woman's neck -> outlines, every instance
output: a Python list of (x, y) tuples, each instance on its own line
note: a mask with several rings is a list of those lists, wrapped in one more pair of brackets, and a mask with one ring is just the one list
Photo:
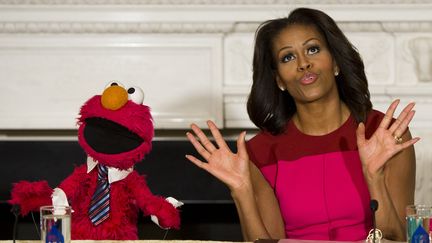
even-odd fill
[(297, 111), (292, 118), (295, 125), (302, 133), (310, 135), (319, 136), (327, 134), (339, 128), (348, 118), (350, 114), (350, 111), (344, 102), (339, 99), (335, 99), (327, 102), (316, 102), (300, 104), (296, 104), (297, 106)]

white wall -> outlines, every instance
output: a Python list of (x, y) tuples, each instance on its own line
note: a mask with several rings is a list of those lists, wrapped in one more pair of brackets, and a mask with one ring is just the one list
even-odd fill
[(213, 119), (221, 128), (253, 128), (246, 114), (245, 103), (251, 82), (251, 61), (254, 31), (259, 23), (267, 19), (285, 16), (293, 8), (303, 6), (322, 9), (335, 19), (350, 39), (359, 49), (364, 59), (375, 109), (384, 110), (394, 98), (400, 98), (404, 104), (412, 100), (417, 102), (417, 114), (411, 125), (412, 134), (423, 138), (416, 147), (418, 165), (417, 202), (432, 203), (431, 154), (432, 135), (432, 2), (427, 0), (354, 0), (350, 1), (334, 0), (274, 0), (230, 0), (154, 0), (150, 1), (128, 0), (0, 0), (0, 137), (5, 140), (15, 139), (9, 135), (18, 130), (24, 138), (27, 131), (74, 130), (79, 107), (85, 100), (101, 92), (108, 80), (119, 80), (125, 84), (142, 86), (146, 94), (146, 104), (151, 105), (157, 129), (187, 129), (191, 121), (203, 126), (207, 119)]

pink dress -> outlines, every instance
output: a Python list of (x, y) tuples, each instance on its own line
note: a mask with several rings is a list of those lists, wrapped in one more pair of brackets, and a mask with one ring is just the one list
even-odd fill
[[(286, 238), (317, 240), (335, 240), (354, 241), (366, 239), (367, 234), (372, 227), (372, 215), (369, 206), (370, 198), (368, 189), (363, 174), (356, 143), (356, 132), (357, 124), (351, 115), (340, 128), (326, 135), (320, 136), (312, 136), (301, 133), (296, 127), (292, 121), (288, 122), (285, 133), (275, 136), (263, 131), (258, 134), (247, 143), (250, 159), (255, 163), (274, 190), (279, 203), (281, 212), (285, 225)], [(370, 137), (378, 126), (383, 116), (382, 112), (373, 111), (369, 114), (366, 124), (366, 138)]]

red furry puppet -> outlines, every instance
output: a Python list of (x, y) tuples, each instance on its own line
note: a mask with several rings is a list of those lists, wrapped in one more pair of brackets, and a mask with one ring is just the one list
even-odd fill
[(153, 195), (149, 189), (143, 176), (139, 175), (133, 168), (134, 164), (141, 161), (151, 150), (151, 143), (154, 133), (152, 119), (149, 108), (142, 104), (144, 95), (140, 88), (133, 87), (126, 90), (118, 82), (111, 82), (101, 95), (97, 95), (88, 100), (81, 108), (78, 123), (78, 141), (88, 156), (86, 164), (80, 166), (55, 189), (50, 188), (47, 181), (32, 182), (22, 181), (14, 184), (9, 203), (21, 206), (21, 215), (25, 215), (31, 211), (38, 211), (41, 206), (55, 204), (54, 198), (64, 198), (66, 204), (70, 203), (73, 210), (71, 231), (73, 240), (84, 239), (100, 240), (104, 239), (121, 240), (138, 240), (137, 228), (138, 210), (142, 210), (145, 215), (151, 215), (152, 220), (163, 228), (173, 228), (178, 229), (180, 225), (179, 211), (175, 208), (183, 204), (170, 197), (166, 199)]

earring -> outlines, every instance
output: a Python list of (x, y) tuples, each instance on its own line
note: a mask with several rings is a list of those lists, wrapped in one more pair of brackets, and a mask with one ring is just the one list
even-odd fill
[(286, 90), (285, 89), (284, 87), (279, 87), (279, 88), (282, 92)]
[(336, 71), (334, 73), (335, 76), (338, 76), (340, 74), (338, 73), (340, 72)]

